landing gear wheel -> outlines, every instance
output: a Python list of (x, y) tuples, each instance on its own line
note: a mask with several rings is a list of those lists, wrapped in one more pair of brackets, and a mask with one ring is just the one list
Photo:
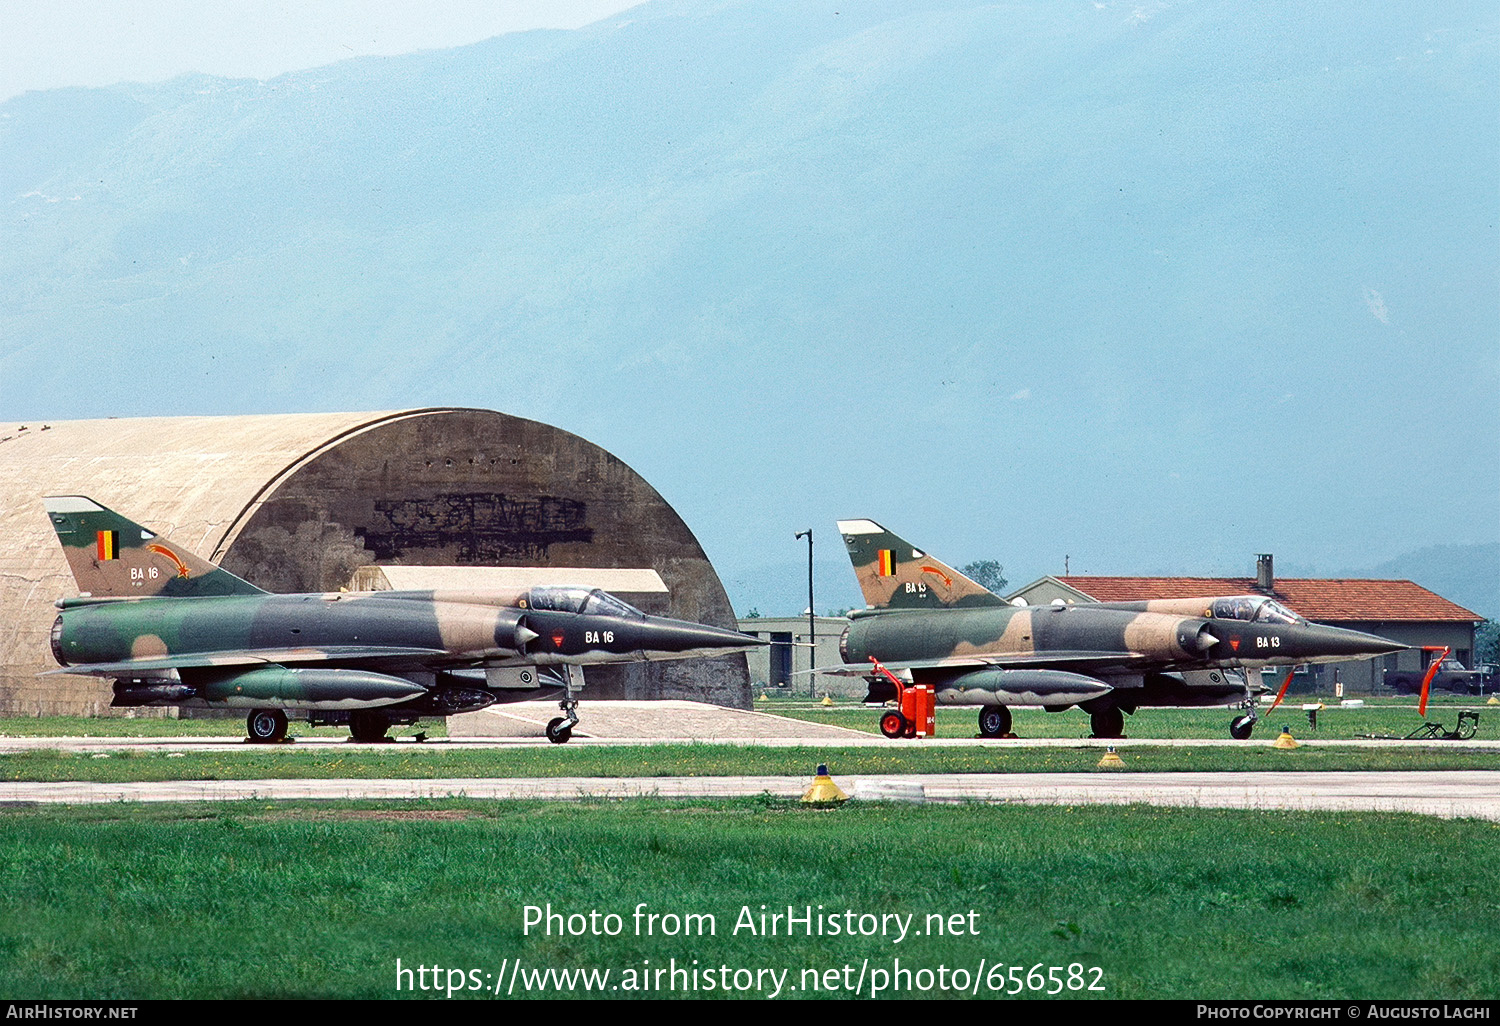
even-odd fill
[(247, 717), (247, 730), (251, 743), (273, 743), (282, 740), (286, 735), (288, 727), (288, 719), (283, 711), (276, 709), (269, 710), (252, 710)]
[(906, 735), (908, 724), (903, 714), (895, 710), (884, 713), (881, 717), (879, 723), (881, 732), (888, 738), (895, 739)]
[(1119, 738), (1123, 736), (1124, 714), (1119, 708), (1107, 708), (1091, 714), (1091, 726), (1094, 738)]
[(1229, 730), (1230, 736), (1236, 740), (1249, 740), (1257, 720), (1247, 715), (1243, 715), (1232, 720)]
[(979, 722), (979, 730), (982, 737), (989, 738), (1002, 738), (1011, 731), (1012, 717), (1010, 711), (1004, 706), (986, 706), (981, 708), (978, 718)]
[(357, 742), (370, 743), (386, 740), (386, 733), (390, 724), (385, 716), (378, 713), (357, 712), (351, 714), (349, 723), (352, 739)]
[(555, 744), (565, 744), (571, 739), (572, 725), (566, 718), (558, 717), (551, 720), (546, 727), (546, 735), (548, 740)]

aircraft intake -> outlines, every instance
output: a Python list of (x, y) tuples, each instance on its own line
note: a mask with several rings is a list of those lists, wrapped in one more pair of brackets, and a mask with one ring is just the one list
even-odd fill
[(524, 616), (517, 613), (501, 612), (497, 619), (493, 637), (498, 648), (524, 651), (526, 645), (540, 636), (536, 631), (527, 626)]
[(405, 679), (363, 670), (323, 668), (291, 668), (278, 665), (272, 665), (239, 672), (216, 672), (199, 684), (199, 693), (208, 703), (243, 708), (272, 706), (292, 710), (351, 710), (375, 708), (407, 701), (425, 694), (427, 690)]
[(1220, 642), (1220, 639), (1211, 633), (1211, 626), (1208, 621), (1197, 618), (1181, 620), (1176, 633), (1176, 647), (1183, 656), (1195, 657), (1207, 652)]

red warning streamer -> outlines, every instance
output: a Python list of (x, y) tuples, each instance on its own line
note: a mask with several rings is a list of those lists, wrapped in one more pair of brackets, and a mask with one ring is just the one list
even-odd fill
[(1294, 675), (1296, 667), (1292, 665), (1289, 669), (1282, 683), (1275, 700), (1272, 705), (1267, 711), (1268, 714), (1276, 709), (1281, 703), (1286, 693)]
[(1447, 646), (1422, 646), (1424, 651), (1441, 653), (1433, 658), (1422, 681), (1421, 694), (1419, 705), (1419, 715), (1424, 717), (1429, 695), (1430, 686), (1442, 662), (1451, 652), (1451, 648)]

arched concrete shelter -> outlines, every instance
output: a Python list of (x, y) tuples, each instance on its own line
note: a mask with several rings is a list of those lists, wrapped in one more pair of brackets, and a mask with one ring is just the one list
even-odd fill
[[(56, 598), (77, 593), (40, 499), (49, 494), (85, 494), (272, 592), (334, 591), (348, 584), (356, 568), (367, 565), (612, 567), (654, 569), (669, 592), (628, 598), (646, 611), (733, 629), (737, 624), (722, 585), (690, 530), (654, 489), (623, 462), (589, 441), (548, 425), (487, 410), (436, 408), (396, 412), (58, 421), (0, 425), (0, 608), (0, 715), (98, 714), (109, 707), (109, 684), (74, 676), (38, 678), (36, 672), (54, 668), (47, 642)], [(584, 698), (686, 698), (748, 708), (749, 684), (744, 655), (643, 665), (589, 668)]]

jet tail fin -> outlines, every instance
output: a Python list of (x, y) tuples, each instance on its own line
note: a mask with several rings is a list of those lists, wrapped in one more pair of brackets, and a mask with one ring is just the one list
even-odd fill
[(265, 594), (262, 590), (84, 496), (50, 496), (43, 501), (81, 593), (95, 597), (202, 596)]
[(867, 605), (874, 609), (895, 608), (928, 609), (957, 607), (1004, 606), (1007, 602), (956, 570), (913, 546), (869, 519), (837, 522)]

